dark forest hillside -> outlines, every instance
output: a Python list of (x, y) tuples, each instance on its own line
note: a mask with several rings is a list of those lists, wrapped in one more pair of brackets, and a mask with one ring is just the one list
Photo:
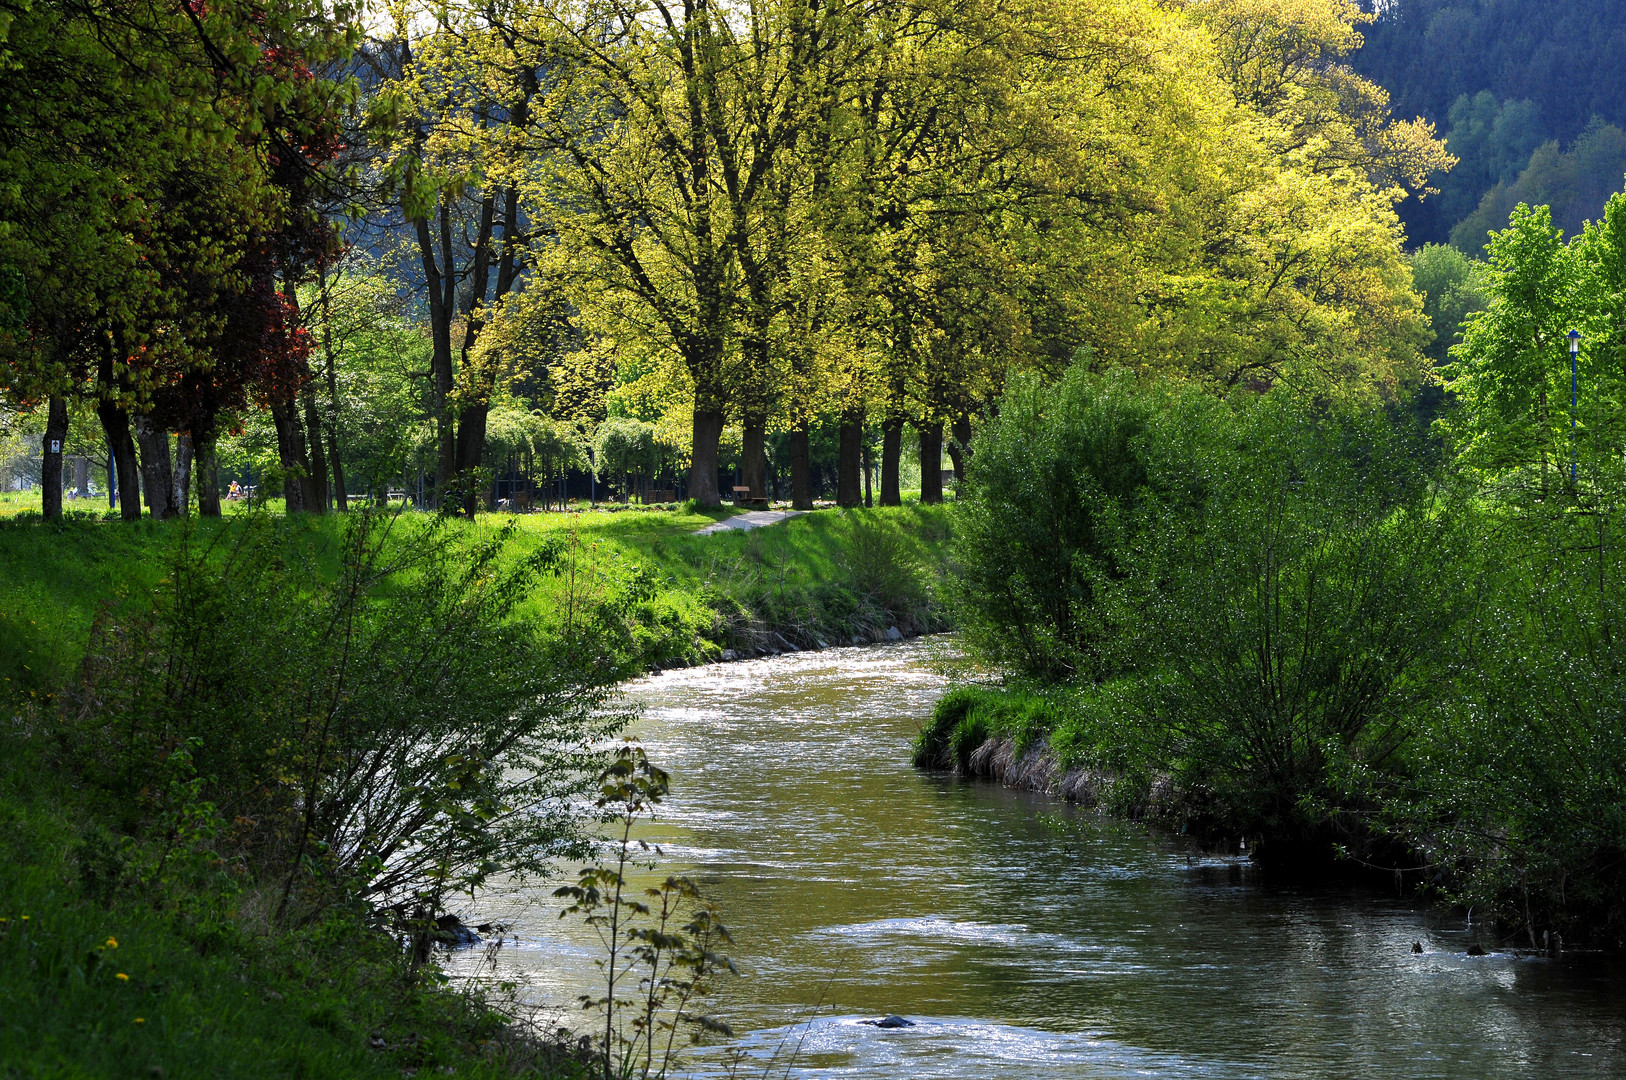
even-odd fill
[(1462, 163), (1441, 185), (1440, 196), (1401, 208), (1413, 243), (1452, 241), (1471, 251), (1482, 245), (1486, 228), (1505, 223), (1507, 210), (1520, 201), (1551, 202), (1556, 221), (1570, 231), (1595, 213), (1608, 193), (1620, 189), (1626, 161), (1626, 109), (1626, 3), (1591, 0), (1361, 0), (1379, 19), (1365, 30), (1366, 44), (1353, 58), (1357, 70), (1390, 90), (1396, 115), (1421, 115), (1435, 122)]

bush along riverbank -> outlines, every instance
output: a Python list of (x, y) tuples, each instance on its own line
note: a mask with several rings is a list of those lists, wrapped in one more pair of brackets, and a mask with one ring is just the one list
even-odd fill
[(1047, 790), (1127, 816), (1152, 818), (1215, 848), (1247, 850), (1270, 869), (1304, 876), (1376, 871), (1493, 915), (1509, 943), (1536, 947), (1553, 937), (1614, 948), (1626, 943), (1626, 636), (1626, 560), (1615, 535), (1626, 501), (1626, 483), (1599, 467), (1574, 491), (1555, 481), (1489, 486), (1403, 411), (1301, 402), (1282, 392), (1224, 402), (1198, 392), (1076, 370), (1052, 387), (1016, 379), (978, 442), (956, 521), (949, 595), (965, 649), (1006, 673), (1003, 685), (959, 687), (945, 696), (916, 746), (916, 763)]
[[(616, 684), (660, 664), (706, 662), (738, 649), (936, 628), (942, 616), (937, 577), (947, 532), (942, 508), (809, 515), (766, 531), (692, 535), (715, 517), (677, 512), (480, 521), (371, 512), (321, 520), (252, 513), (217, 522), (10, 521), (0, 525), (0, 706), (0, 859), (0, 1054), (9, 1075), (398, 1077), (424, 1071), (474, 1077), (603, 1075), (605, 1055), (638, 1071), (650, 1056), (615, 985), (579, 1042), (486, 983), (451, 984), (435, 964), (436, 950), (487, 930), (459, 926), (457, 900), (496, 874), (545, 878), (573, 864), (620, 911), (619, 865), (593, 862), (602, 821), (641, 813), (665, 791), (665, 775), (635, 751), (602, 749), (629, 718), (616, 704)], [(669, 916), (650, 963), (718, 965), (726, 935), (694, 885), (676, 878), (664, 886), (659, 910)], [(727, 1031), (690, 988), (665, 1021), (703, 1034)], [(638, 978), (643, 955), (628, 938), (619, 978)], [(577, 917), (598, 919), (599, 900), (574, 896)], [(646, 932), (629, 906), (622, 925)], [(649, 1076), (673, 1064), (663, 1051)]]

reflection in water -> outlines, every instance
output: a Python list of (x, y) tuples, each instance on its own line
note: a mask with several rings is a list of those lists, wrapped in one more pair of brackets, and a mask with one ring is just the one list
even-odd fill
[[(688, 871), (721, 906), (746, 974), (720, 1012), (740, 1031), (751, 1061), (796, 1060), (791, 1077), (1385, 1077), (1626, 1077), (1626, 982), (1616, 968), (1578, 958), (1560, 963), (1503, 954), (1467, 959), (1460, 922), (1391, 897), (1266, 888), (1241, 861), (1196, 857), (1174, 843), (1026, 793), (917, 773), (907, 764), (909, 742), (943, 686), (927, 665), (928, 642), (787, 656), (658, 675), (631, 687), (648, 711), (639, 731), (653, 758), (674, 774), (674, 795), (649, 834), (668, 854), (660, 872)], [(594, 971), (588, 939), (559, 920), (549, 886), (493, 892), (468, 914), (515, 925), (520, 940), (503, 951), (499, 978), (524, 978), (542, 998), (567, 1006)], [(915, 1028), (883, 1031), (856, 1021), (892, 1011), (918, 1021)]]

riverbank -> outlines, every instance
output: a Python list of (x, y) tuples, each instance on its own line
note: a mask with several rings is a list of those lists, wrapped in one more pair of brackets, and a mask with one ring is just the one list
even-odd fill
[(1311, 830), (1286, 815), (1274, 821), (1254, 817), (1255, 827), (1242, 826), (1245, 817), (1231, 801), (1236, 796), (1213, 784), (1205, 762), (1191, 758), (1172, 731), (1151, 719), (1141, 690), (1131, 679), (1090, 686), (958, 685), (941, 696), (913, 744), (911, 758), (917, 768), (942, 771), (1048, 795), (1128, 821), (1151, 823), (1211, 853), (1234, 854), (1240, 850), (1275, 876), (1311, 882), (1371, 879), (1413, 890), (1446, 884), (1442, 876), (1425, 876), (1418, 867), (1426, 861), (1352, 812), (1326, 812)]
[(51, 778), (32, 773), (39, 758), (9, 729), (0, 738), (7, 763), (0, 774), (0, 954), (0, 1057), (7, 1077), (187, 1078), (304, 1077), (313, 1080), (395, 1080), (421, 1072), (481, 1079), (525, 1075), (541, 1080), (574, 1080), (585, 1075), (571, 1051), (492, 995), (469, 993), (431, 968), (413, 972), (398, 948), (359, 912), (337, 913), (313, 924), (273, 932), (252, 912), (230, 910), (231, 889), (204, 866), (188, 882), (114, 890), (112, 875), (131, 852), (105, 829), (106, 811), (81, 804)]
[[(737, 656), (887, 639), (889, 629), (908, 637), (948, 627), (941, 589), (951, 525), (947, 506), (911, 506), (866, 510), (820, 510), (767, 528), (700, 535), (698, 530), (732, 516), (732, 511), (614, 509), (567, 514), (483, 515), (474, 523), (451, 522), (449, 528), (478, 536), (511, 527), (514, 533), (507, 558), (523, 558), (557, 548), (565, 570), (530, 599), (528, 610), (541, 617), (571, 605), (611, 603), (625, 616), (628, 648), (644, 668), (687, 666)], [(140, 602), (164, 573), (164, 554), (183, 530), (192, 529), (203, 543), (227, 544), (247, 518), (230, 514), (219, 521), (124, 522), (77, 514), (51, 524), (29, 516), (0, 521), (0, 670), (6, 693), (42, 695), (63, 684), (77, 668), (99, 609)], [(332, 573), (345, 518), (332, 515), (274, 520), (284, 536), (289, 558), (308, 562), (313, 574)]]
[(1124, 819), (1160, 821), (1188, 833), (1196, 807), (1179, 793), (1168, 772), (1151, 769), (1142, 727), (1115, 721), (1111, 687), (1081, 693), (1065, 686), (1041, 690), (960, 684), (940, 697), (912, 746), (912, 762), (918, 768), (951, 772), (963, 777), (993, 781), (1014, 788), (1038, 792), (1089, 808), (1098, 808)]
[[(140, 815), (75, 781), (54, 732), (99, 624), (137, 625), (148, 615), (180, 542), (224, 556), (251, 528), (244, 515), (213, 522), (120, 522), (84, 515), (49, 524), (26, 517), (0, 523), (0, 698), (9, 721), (0, 732), (0, 853), (10, 869), (0, 882), (0, 1056), (17, 1075), (398, 1077), (427, 1069), (456, 1076), (565, 1078), (582, 1075), (576, 1053), (483, 980), (448, 980), (434, 964), (415, 969), (396, 937), (363, 905), (336, 908), (297, 926), (270, 919), (253, 867), (214, 855), (216, 829), (233, 834), (256, 828), (248, 819), (221, 819), (180, 777), (153, 777), (137, 795)], [(944, 507), (869, 511), (822, 511), (760, 529), (698, 535), (697, 530), (729, 515), (679, 509), (504, 517), (441, 524), (461, 543), (512, 530), (498, 570), (533, 560), (545, 567), (511, 616), (557, 629), (585, 619), (600, 663), (620, 674), (918, 633), (941, 626), (940, 578), (948, 532)], [(344, 518), (262, 518), (257, 523), (293, 582), (331, 583), (340, 568)], [(293, 783), (302, 758), (262, 762), (266, 785)], [(243, 596), (244, 619), (255, 619), (265, 601)], [(177, 816), (154, 823), (151, 808), (174, 803)]]

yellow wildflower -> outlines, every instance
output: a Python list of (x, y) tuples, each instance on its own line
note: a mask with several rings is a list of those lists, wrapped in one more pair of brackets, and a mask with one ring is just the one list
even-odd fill
[(129, 981), (129, 976), (125, 973), (119, 972), (114, 977), (121, 981)]
[(105, 947), (110, 948), (118, 948), (118, 943), (114, 937), (110, 936), (105, 943)]
[(137, 1024), (142, 1024), (145, 1022), (143, 1017), (136, 1017), (133, 1022)]

